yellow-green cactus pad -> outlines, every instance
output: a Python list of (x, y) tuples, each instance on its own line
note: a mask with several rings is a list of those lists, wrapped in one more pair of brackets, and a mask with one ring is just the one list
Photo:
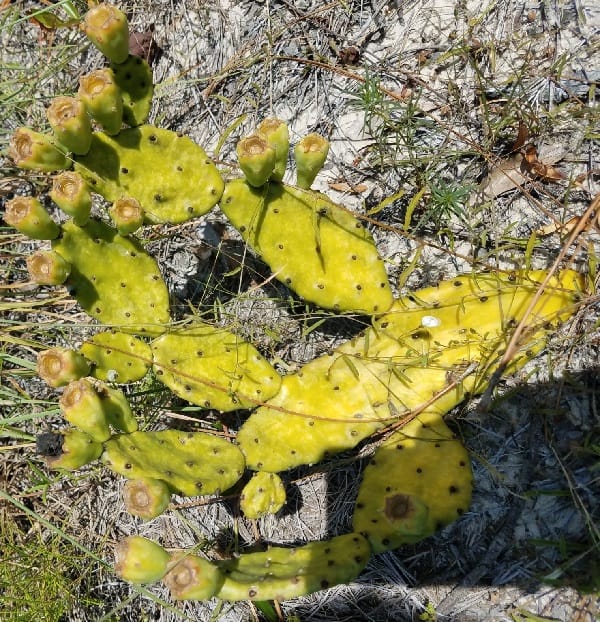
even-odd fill
[(262, 403), (277, 393), (282, 380), (269, 362), (250, 344), (236, 335), (224, 329), (201, 323), (181, 331), (165, 333), (151, 343), (156, 376), (177, 395), (194, 404), (223, 411), (254, 407)]
[[(502, 276), (488, 274), (461, 277), (401, 298), (362, 335), (304, 366), (299, 372), (284, 377), (279, 393), (252, 414), (240, 430), (237, 439), (251, 469), (277, 472), (306, 463), (315, 463), (330, 455), (351, 448), (386, 424), (424, 409), (443, 414), (461, 402), (467, 392), (476, 393), (484, 391), (515, 326), (523, 318), (546, 273), (534, 273)], [(509, 370), (517, 370), (543, 347), (549, 327), (571, 314), (583, 281), (575, 272), (567, 271), (550, 280), (547, 290), (538, 299)]]
[(152, 355), (149, 345), (140, 339), (128, 334), (116, 331), (107, 331), (95, 335), (81, 346), (80, 351), (93, 365), (91, 375), (101, 380), (117, 383), (128, 383), (136, 381), (144, 377), (151, 365)]
[(227, 183), (221, 204), (221, 208), (246, 241), (269, 266), (277, 278), (306, 300), (325, 308), (340, 311), (354, 311), (372, 314), (385, 312), (392, 305), (392, 295), (384, 264), (369, 233), (358, 219), (323, 195), (277, 183), (268, 183), (259, 188), (254, 188), (241, 179)]
[(150, 111), (153, 92), (153, 78), (152, 71), (148, 63), (142, 58), (130, 54), (124, 63), (111, 63), (110, 67), (113, 71), (116, 84), (120, 87), (123, 101), (123, 118), (126, 124), (132, 127), (138, 126), (146, 122)]
[(52, 243), (53, 249), (72, 265), (66, 284), (70, 292), (89, 315), (103, 324), (154, 334), (162, 331), (169, 320), (169, 301), (168, 292), (155, 260), (149, 256), (138, 242), (129, 237), (120, 236), (114, 228), (95, 220), (90, 220), (86, 226), (80, 228), (71, 221), (63, 225), (62, 236)]
[(131, 197), (139, 200), (148, 223), (180, 223), (207, 213), (221, 198), (224, 184), (218, 170), (202, 148), (187, 137), (174, 132), (149, 125), (143, 125), (136, 128), (125, 129), (116, 136), (109, 136), (102, 132), (94, 133), (90, 150), (85, 156), (76, 156), (75, 168), (90, 182), (90, 187), (111, 202), (121, 197)]
[(439, 529), (455, 520), (467, 510), (470, 504), (472, 488), (472, 473), (468, 453), (459, 440), (455, 437), (439, 415), (434, 413), (422, 413), (401, 429), (393, 433), (375, 453), (364, 472), (353, 518), (353, 529), (368, 538), (374, 553), (390, 550), (406, 543), (412, 543), (427, 537)]
[(364, 568), (370, 557), (371, 550), (367, 540), (357, 532), (335, 537), (327, 541), (314, 542), (294, 548), (272, 547), (266, 551), (255, 553), (243, 553), (234, 559), (216, 563), (225, 577), (222, 587), (217, 593), (217, 597), (228, 601), (251, 600), (277, 600), (281, 601), (308, 594), (340, 584), (349, 582), (356, 578)]
[(151, 478), (165, 481), (173, 491), (186, 496), (202, 495), (225, 491), (238, 481), (245, 469), (244, 457), (236, 446), (223, 439), (207, 433), (194, 433), (175, 430), (166, 430), (155, 432), (137, 432), (114, 436), (105, 443), (105, 448), (102, 458), (103, 462), (113, 470), (129, 479)]
[(254, 474), (248, 483), (243, 488), (240, 499), (240, 508), (246, 517), (250, 519), (257, 519), (266, 514), (274, 514), (282, 508), (286, 500), (286, 492), (281, 478), (276, 473), (259, 472)]

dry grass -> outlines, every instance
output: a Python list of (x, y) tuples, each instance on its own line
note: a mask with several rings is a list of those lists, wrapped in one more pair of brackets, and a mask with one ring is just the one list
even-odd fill
[[(471, 400), (450, 416), (473, 456), (476, 486), (473, 507), (460, 521), (424, 543), (375, 557), (356, 583), (281, 604), (287, 619), (318, 620), (470, 620), (593, 620), (600, 583), (598, 466), (600, 462), (600, 420), (596, 404), (600, 315), (594, 287), (599, 243), (595, 221), (589, 221), (571, 245), (563, 225), (584, 214), (598, 190), (598, 124), (599, 11), (588, 3), (527, 5), (511, 0), (488, 3), (395, 2), (187, 2), (153, 3), (137, 0), (128, 4), (134, 29), (146, 30), (154, 23), (154, 38), (161, 50), (154, 65), (156, 93), (151, 119), (160, 126), (187, 133), (217, 156), (222, 168), (234, 170), (235, 140), (273, 113), (289, 122), (294, 141), (310, 130), (328, 135), (333, 148), (317, 187), (361, 216), (375, 235), (397, 293), (471, 270), (551, 266), (557, 257), (590, 275), (590, 292), (569, 324), (554, 335), (548, 348), (518, 376), (503, 380), (487, 411)], [(289, 513), (254, 524), (236, 517), (231, 503), (183, 504), (174, 511), (144, 526), (125, 513), (120, 498), (120, 482), (97, 466), (65, 478), (49, 473), (33, 454), (34, 434), (60, 424), (55, 395), (34, 378), (34, 354), (51, 343), (77, 345), (93, 328), (66, 295), (29, 286), (23, 260), (34, 246), (5, 227), (0, 232), (3, 298), (0, 302), (0, 439), (2, 560), (0, 617), (4, 620), (249, 620), (262, 615), (251, 604), (171, 603), (162, 588), (136, 589), (115, 580), (109, 567), (113, 542), (136, 531), (174, 547), (199, 543), (229, 547), (256, 541), (288, 542), (320, 538), (347, 530), (361, 466), (353, 464), (313, 473), (295, 472)], [(179, 314), (213, 313), (251, 338), (265, 353), (292, 368), (362, 329), (363, 318), (338, 319), (293, 299), (284, 287), (269, 281), (263, 265), (249, 254), (217, 210), (202, 222), (148, 232), (149, 249), (161, 262)], [(73, 28), (45, 31), (22, 17), (40, 4), (20, 2), (0, 12), (2, 62), (0, 148), (17, 125), (45, 126), (44, 108), (52, 94), (72, 92), (78, 76), (102, 62)], [(148, 425), (171, 422), (171, 415), (199, 415), (194, 409), (182, 408), (149, 381), (128, 391)], [(18, 171), (3, 159), (0, 197), (23, 192), (47, 193), (48, 177)], [(535, 146), (542, 175), (521, 174), (517, 155), (527, 143)]]

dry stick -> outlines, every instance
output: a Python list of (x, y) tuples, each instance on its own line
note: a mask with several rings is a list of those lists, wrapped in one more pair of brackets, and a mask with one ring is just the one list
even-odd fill
[(594, 198), (569, 236), (527, 308), (522, 319), (516, 328), (499, 363), (498, 367), (491, 377), (488, 387), (484, 393), (478, 406), (479, 411), (487, 411), (490, 405), (492, 392), (496, 386), (517, 349), (519, 340), (526, 329), (528, 319), (554, 274), (558, 269), (568, 250), (580, 234), (587, 229), (592, 219), (597, 218), (600, 205), (600, 193)]

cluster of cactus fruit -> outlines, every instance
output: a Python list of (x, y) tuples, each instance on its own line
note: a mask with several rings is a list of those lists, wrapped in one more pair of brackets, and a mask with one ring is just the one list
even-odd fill
[[(203, 149), (184, 136), (146, 124), (152, 95), (152, 74), (147, 62), (128, 53), (128, 24), (121, 10), (101, 3), (89, 10), (82, 25), (86, 35), (108, 58), (110, 66), (82, 78), (78, 96), (55, 98), (47, 111), (52, 135), (21, 128), (13, 136), (10, 153), (18, 167), (57, 172), (50, 196), (68, 218), (58, 225), (35, 197), (17, 197), (7, 202), (4, 220), (31, 238), (50, 241), (51, 249), (36, 251), (26, 262), (33, 281), (49, 285), (64, 284), (83, 309), (104, 328), (76, 350), (55, 347), (38, 354), (38, 373), (51, 387), (62, 387), (60, 410), (72, 427), (38, 437), (38, 447), (52, 469), (76, 469), (97, 459), (128, 480), (123, 492), (129, 512), (148, 521), (165, 511), (173, 493), (188, 496), (223, 493), (240, 481), (247, 469), (255, 472), (241, 492), (240, 509), (250, 519), (281, 510), (286, 490), (278, 473), (355, 448), (377, 432), (378, 436), (358, 494), (351, 533), (293, 548), (275, 547), (215, 562), (192, 551), (169, 551), (140, 536), (130, 536), (117, 546), (115, 571), (124, 579), (138, 584), (164, 580), (175, 599), (284, 600), (358, 577), (372, 554), (419, 541), (458, 518), (470, 506), (472, 475), (468, 452), (444, 422), (443, 416), (467, 396), (484, 391), (517, 323), (528, 324), (509, 369), (515, 370), (542, 349), (548, 331), (569, 315), (584, 283), (577, 273), (565, 270), (548, 280), (544, 272), (470, 274), (394, 299), (385, 267), (368, 229), (352, 213), (310, 188), (327, 155), (327, 140), (310, 134), (295, 147), (296, 185), (283, 184), (290, 146), (287, 124), (268, 118), (236, 147), (243, 178), (225, 181)], [(306, 301), (336, 312), (352, 311), (372, 316), (371, 326), (361, 335), (283, 377), (253, 345), (224, 328), (196, 321), (181, 328), (170, 324), (169, 294), (157, 265), (134, 233), (146, 223), (178, 223), (207, 214), (217, 203), (250, 248), (266, 262), (275, 276)], [(142, 431), (120, 385), (141, 380), (149, 372), (182, 399), (206, 409), (252, 411), (232, 442), (209, 432)], [(105, 198), (111, 223), (91, 215), (92, 192)]]

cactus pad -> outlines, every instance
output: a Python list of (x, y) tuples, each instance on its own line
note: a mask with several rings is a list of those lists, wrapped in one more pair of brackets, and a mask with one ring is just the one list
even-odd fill
[(238, 481), (244, 470), (244, 458), (238, 448), (225, 440), (206, 433), (191, 433), (174, 430), (167, 430), (156, 432), (135, 432), (128, 434), (114, 436), (106, 442), (102, 460), (114, 471), (130, 479), (150, 478), (165, 481), (173, 491), (187, 496), (204, 495), (226, 490)]
[(218, 171), (203, 149), (187, 137), (149, 125), (143, 125), (136, 128), (125, 129), (113, 138), (102, 132), (94, 133), (90, 150), (85, 156), (77, 156), (75, 167), (88, 181), (92, 189), (101, 194), (110, 202), (122, 197), (131, 197), (138, 200), (144, 211), (147, 221), (151, 223), (171, 222), (179, 223), (205, 214), (218, 202), (223, 191), (223, 181)]
[(152, 356), (150, 348), (145, 342), (131, 335), (115, 331), (109, 331), (96, 334), (88, 341), (81, 346), (80, 351), (87, 359), (93, 363), (92, 375), (101, 380), (118, 383), (129, 383), (144, 378), (151, 364)]
[(448, 428), (440, 416), (434, 413), (423, 413), (401, 429), (393, 433), (375, 453), (366, 468), (358, 495), (353, 520), (353, 528), (368, 538), (374, 553), (396, 548), (402, 544), (415, 542), (429, 536), (436, 530), (454, 521), (469, 507), (472, 488), (472, 474), (469, 457), (465, 449)]
[(153, 91), (153, 81), (152, 70), (145, 60), (137, 56), (129, 55), (126, 61), (122, 63), (111, 63), (110, 67), (113, 71), (115, 82), (120, 88), (123, 101), (123, 118), (126, 124), (132, 127), (138, 126), (146, 122), (150, 111)]
[(241, 233), (244, 239), (256, 251), (275, 273), (276, 277), (305, 299), (322, 307), (339, 311), (356, 311), (371, 314), (385, 312), (392, 305), (392, 294), (384, 266), (371, 237), (360, 221), (343, 208), (332, 202), (323, 195), (276, 183), (269, 183), (259, 188), (254, 188), (241, 179), (228, 182), (220, 206), (231, 222)]
[(276, 394), (280, 386), (281, 378), (266, 359), (250, 344), (229, 331), (206, 324), (199, 324), (181, 331), (166, 333), (151, 343), (154, 360), (154, 369), (159, 379), (175, 393), (188, 401), (201, 406), (226, 411), (256, 406)]
[(284, 486), (280, 477), (276, 473), (259, 472), (254, 474), (250, 481), (244, 486), (240, 499), (240, 507), (245, 516), (250, 519), (257, 519), (266, 514), (274, 514), (279, 511), (286, 501), (286, 494)]
[(53, 249), (72, 265), (71, 272), (66, 282), (72, 294), (87, 313), (105, 325), (112, 325), (140, 332), (161, 332), (169, 319), (169, 302), (167, 289), (156, 263), (135, 240), (120, 236), (115, 229), (99, 221), (92, 220), (84, 227), (78, 227), (72, 221), (63, 224), (63, 235), (52, 243)]

